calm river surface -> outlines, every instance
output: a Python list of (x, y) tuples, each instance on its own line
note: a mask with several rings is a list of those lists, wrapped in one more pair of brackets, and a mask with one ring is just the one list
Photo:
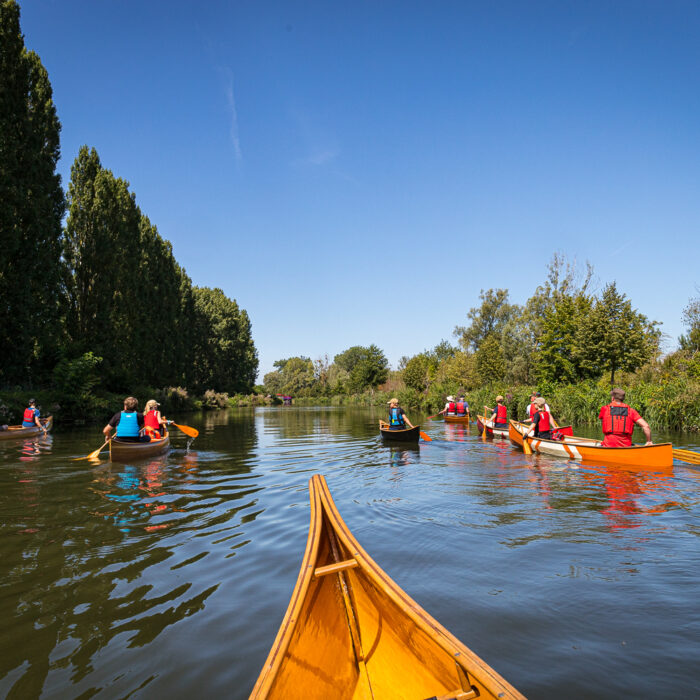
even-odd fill
[[(699, 697), (700, 677), (700, 468), (678, 463), (664, 474), (585, 466), (552, 458), (526, 456), (503, 441), (481, 442), (474, 427), (423, 422), (434, 441), (411, 450), (381, 445), (376, 424), (379, 414), (369, 409), (265, 408), (175, 417), (201, 430), (190, 450), (179, 433), (168, 456), (130, 465), (71, 461), (100, 446), (99, 427), (56, 432), (47, 439), (0, 442), (0, 695), (14, 698), (247, 697), (268, 653), (292, 593), (305, 545), (309, 519), (308, 480), (313, 473), (324, 473), (341, 514), (365, 549), (407, 593), (529, 698)], [(695, 438), (666, 437), (692, 445)]]

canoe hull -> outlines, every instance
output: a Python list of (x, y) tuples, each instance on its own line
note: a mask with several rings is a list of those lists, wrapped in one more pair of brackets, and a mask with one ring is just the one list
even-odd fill
[(420, 426), (414, 426), (414, 427), (401, 430), (389, 430), (389, 424), (381, 420), (379, 422), (380, 431), (382, 438), (388, 441), (402, 442), (407, 443), (407, 442), (418, 443), (420, 436)]
[[(671, 467), (673, 463), (672, 443), (662, 443), (650, 446), (638, 445), (630, 447), (615, 448), (603, 447), (597, 440), (572, 436), (565, 436), (563, 441), (528, 438), (528, 443), (533, 451), (537, 453), (594, 464), (602, 464), (640, 468), (661, 469)], [(527, 427), (511, 420), (509, 430), (509, 437), (513, 443), (523, 446), (523, 432)]]
[(469, 415), (461, 416), (455, 415), (449, 416), (451, 415), (445, 415), (443, 420), (447, 423), (470, 424), (470, 419)]
[(168, 432), (165, 437), (158, 440), (152, 440), (149, 442), (120, 442), (116, 439), (110, 440), (110, 459), (114, 462), (128, 462), (146, 459), (163, 454), (170, 448), (170, 437)]
[(477, 428), (480, 433), (482, 433), (484, 428), (484, 424), (486, 424), (487, 436), (492, 437), (497, 437), (507, 439), (509, 434), (507, 428), (493, 428), (493, 422), (489, 419), (487, 419), (483, 416), (477, 416)]
[[(24, 438), (32, 437), (38, 435), (43, 435), (44, 431), (36, 426), (29, 428), (24, 428), (20, 425), (18, 426), (9, 426), (7, 430), (0, 431), (0, 440)], [(48, 432), (52, 427), (54, 417), (50, 416), (44, 419), (39, 419)]]
[(361, 547), (340, 517), (322, 476), (316, 475), (310, 480), (311, 520), (307, 546), (298, 580), (279, 632), (251, 695), (251, 699), (298, 699), (382, 700), (390, 698), (476, 697), (472, 685), (481, 698), (524, 698), (490, 667), (444, 628), (401, 590)]

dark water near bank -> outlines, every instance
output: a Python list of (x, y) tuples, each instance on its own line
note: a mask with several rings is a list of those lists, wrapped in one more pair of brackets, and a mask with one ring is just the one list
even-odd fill
[[(325, 474), (339, 510), (361, 543), (393, 579), (444, 625), (530, 698), (698, 697), (700, 675), (700, 468), (678, 463), (662, 474), (585, 466), (552, 458), (527, 457), (504, 441), (481, 442), (475, 429), (435, 422), (422, 425), (436, 439), (413, 450), (381, 445), (374, 411), (358, 409), (277, 408), (226, 412), (179, 418), (202, 432), (188, 453), (184, 436), (176, 436), (170, 455), (131, 465), (71, 461), (101, 444), (98, 428), (56, 433), (46, 439), (0, 442), (0, 695), (16, 698), (247, 697), (269, 650), (290, 597), (306, 541), (309, 514), (307, 481), (314, 472)], [(669, 435), (677, 445), (700, 440)]]

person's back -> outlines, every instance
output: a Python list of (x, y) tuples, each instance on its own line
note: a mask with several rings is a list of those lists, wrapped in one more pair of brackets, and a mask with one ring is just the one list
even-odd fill
[(651, 444), (651, 433), (648, 425), (636, 410), (624, 402), (625, 392), (621, 389), (613, 389), (611, 393), (611, 402), (601, 408), (599, 415), (602, 431), (605, 435), (601, 446), (614, 448), (632, 446), (632, 438), (635, 424), (640, 425), (646, 437), (647, 444)]
[(456, 415), (461, 416), (465, 416), (468, 411), (468, 403), (467, 405), (463, 397), (460, 397), (455, 407)]
[(500, 395), (496, 397), (496, 405), (492, 417), (494, 427), (503, 428), (507, 427), (507, 409), (503, 402), (504, 398)]
[(32, 427), (37, 426), (40, 414), (39, 410), (35, 407), (35, 402), (32, 398), (29, 403), (28, 407), (24, 411), (23, 416), (22, 427), (28, 428)]
[(124, 402), (124, 409), (113, 416), (103, 430), (104, 434), (108, 439), (112, 429), (116, 429), (115, 438), (121, 441), (128, 442), (150, 441), (150, 437), (141, 435), (141, 431), (144, 426), (144, 417), (141, 413), (137, 411), (138, 405), (137, 399), (133, 397), (127, 397)]

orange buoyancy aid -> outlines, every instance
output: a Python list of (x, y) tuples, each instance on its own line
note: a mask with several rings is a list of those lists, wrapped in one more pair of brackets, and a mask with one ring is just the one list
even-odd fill
[(540, 417), (537, 425), (537, 429), (538, 433), (545, 432), (551, 430), (550, 417), (549, 411), (542, 410), (538, 412)]
[(453, 402), (449, 402), (447, 408), (447, 412), (450, 413), (455, 413), (455, 403)]
[(506, 406), (501, 404), (496, 404), (496, 412), (495, 423), (507, 423), (507, 410)]
[(466, 414), (465, 403), (461, 401), (456, 403), (456, 413), (459, 415), (464, 415)]
[(602, 432), (607, 435), (610, 434), (615, 435), (632, 436), (634, 429), (634, 423), (629, 415), (631, 407), (626, 404), (616, 404), (612, 403), (603, 407), (602, 428)]
[(155, 430), (159, 430), (161, 426), (156, 414), (156, 410), (150, 410), (145, 414), (144, 419), (144, 427), (151, 428)]

